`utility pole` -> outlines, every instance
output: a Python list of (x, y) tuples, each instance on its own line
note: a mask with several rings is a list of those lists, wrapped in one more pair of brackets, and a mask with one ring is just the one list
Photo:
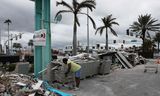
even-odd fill
[[(87, 53), (89, 53), (89, 17), (87, 15)], [(87, 14), (89, 14), (89, 9), (87, 7)]]

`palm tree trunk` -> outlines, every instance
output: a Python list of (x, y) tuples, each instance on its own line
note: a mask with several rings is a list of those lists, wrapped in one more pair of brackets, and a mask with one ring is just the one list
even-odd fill
[(73, 55), (76, 55), (77, 53), (77, 32), (76, 19), (76, 14), (74, 14), (74, 20), (73, 33)]
[(107, 52), (108, 50), (108, 31), (106, 27), (106, 48), (105, 46), (106, 50)]
[(147, 30), (142, 30), (142, 42), (143, 40), (142, 52), (144, 52), (144, 51), (145, 47), (144, 49), (145, 37), (145, 31)]

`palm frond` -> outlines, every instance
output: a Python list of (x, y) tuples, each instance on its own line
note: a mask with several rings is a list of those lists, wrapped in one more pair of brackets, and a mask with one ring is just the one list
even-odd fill
[(149, 31), (157, 32), (160, 30), (158, 29), (152, 29)]
[(88, 16), (88, 17), (91, 21), (94, 29), (96, 29), (96, 25), (94, 21), (91, 16), (87, 15), (89, 14), (79, 12), (78, 14), (83, 14), (87, 16)]
[(153, 19), (149, 21), (147, 25), (152, 25), (154, 23), (158, 21), (158, 20)]
[(111, 22), (117, 19), (115, 18), (111, 18), (110, 21)]
[(158, 20), (155, 19), (151, 17), (151, 14), (148, 14), (144, 15), (139, 15), (138, 19), (139, 20), (132, 23), (134, 24), (130, 25), (130, 29), (133, 29), (131, 30), (139, 32), (143, 30), (144, 30), (148, 31), (146, 30), (151, 31), (156, 31), (160, 30), (160, 23), (155, 24)]
[(92, 11), (94, 7), (94, 10), (96, 5), (95, 0), (84, 0), (86, 1), (82, 1), (79, 5), (77, 9), (79, 9), (79, 10), (83, 8), (88, 8)]
[[(102, 27), (98, 27), (95, 33), (95, 35), (99, 32), (97, 31), (101, 31), (99, 30), (104, 29), (106, 27), (104, 26), (100, 26)], [(104, 30), (102, 30), (102, 31), (103, 31)]]
[(62, 0), (63, 1), (59, 2), (57, 0), (56, 5), (57, 6), (61, 5), (66, 7), (73, 11), (73, 8), (68, 4), (64, 1)]
[(113, 34), (113, 35), (118, 36), (116, 32), (115, 33), (115, 29), (114, 31), (110, 26), (109, 28)]
[(72, 4), (73, 4), (74, 13), (76, 11), (78, 6), (79, 6), (79, 2), (78, 4), (77, 0), (73, 0)]
[(112, 22), (111, 23), (111, 24), (118, 25), (120, 24), (114, 21)]
[(149, 38), (150, 40), (151, 38), (151, 37), (148, 31), (146, 32)]
[(108, 22), (112, 19), (112, 14), (108, 15), (105, 19), (105, 21), (109, 21)]
[(70, 10), (61, 10), (57, 12), (55, 16), (56, 19), (58, 15), (62, 13), (66, 13), (71, 12), (72, 14), (72, 11)]
[(102, 21), (105, 26), (106, 20), (106, 18), (104, 17), (100, 19), (102, 20)]
[(100, 36), (101, 36), (105, 27), (104, 27), (102, 28), (101, 28), (99, 32), (100, 32)]
[(149, 25), (154, 27), (155, 26), (160, 26), (160, 23), (156, 24)]
[(95, 5), (85, 4), (81, 5), (79, 5), (78, 8), (78, 10), (80, 10), (84, 8), (89, 8), (91, 12), (92, 10), (93, 12), (93, 7), (95, 10)]

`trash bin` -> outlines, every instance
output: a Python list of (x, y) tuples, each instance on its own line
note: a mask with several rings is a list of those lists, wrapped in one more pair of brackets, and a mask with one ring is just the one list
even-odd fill
[(28, 74), (29, 72), (29, 62), (19, 62), (14, 64), (16, 64), (15, 72), (21, 74)]
[(105, 75), (103, 74), (109, 74), (110, 72), (111, 65), (112, 61), (110, 60), (103, 60), (100, 62), (99, 69), (99, 74)]

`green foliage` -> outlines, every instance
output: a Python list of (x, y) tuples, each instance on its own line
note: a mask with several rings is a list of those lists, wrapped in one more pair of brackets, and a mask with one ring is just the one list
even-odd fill
[(13, 43), (13, 48), (20, 48), (18, 49), (22, 48), (22, 45), (20, 43)]
[(159, 53), (159, 49), (160, 37), (160, 33), (156, 33), (156, 37), (155, 35), (154, 40), (156, 42), (158, 42), (158, 51)]
[[(155, 32), (160, 30), (160, 23), (155, 23), (159, 20), (155, 20), (157, 19), (151, 17), (151, 14), (148, 14), (144, 15), (139, 15), (138, 20), (138, 21), (133, 22), (133, 23), (130, 27), (131, 31), (134, 32), (138, 32), (140, 37), (142, 37), (143, 43), (144, 46), (145, 44), (146, 34), (146, 32), (148, 36), (146, 37), (149, 37), (151, 40), (151, 37), (149, 33), (149, 31), (151, 31)], [(143, 52), (145, 49), (145, 48), (143, 45)]]
[(136, 32), (138, 32), (141, 37), (142, 35), (142, 39), (143, 41), (146, 37), (145, 38), (147, 32), (148, 37), (150, 37), (149, 31), (151, 31), (155, 32), (160, 30), (160, 23), (155, 23), (159, 20), (155, 20), (157, 19), (151, 17), (151, 14), (147, 14), (145, 15), (139, 15), (138, 20), (138, 21), (133, 22), (133, 23), (130, 27), (131, 31)]
[(148, 39), (145, 39), (143, 46), (144, 46), (144, 52), (152, 52), (153, 50), (154, 42)]
[(154, 41), (159, 42), (160, 42), (160, 33), (156, 33), (156, 36), (154, 37)]

